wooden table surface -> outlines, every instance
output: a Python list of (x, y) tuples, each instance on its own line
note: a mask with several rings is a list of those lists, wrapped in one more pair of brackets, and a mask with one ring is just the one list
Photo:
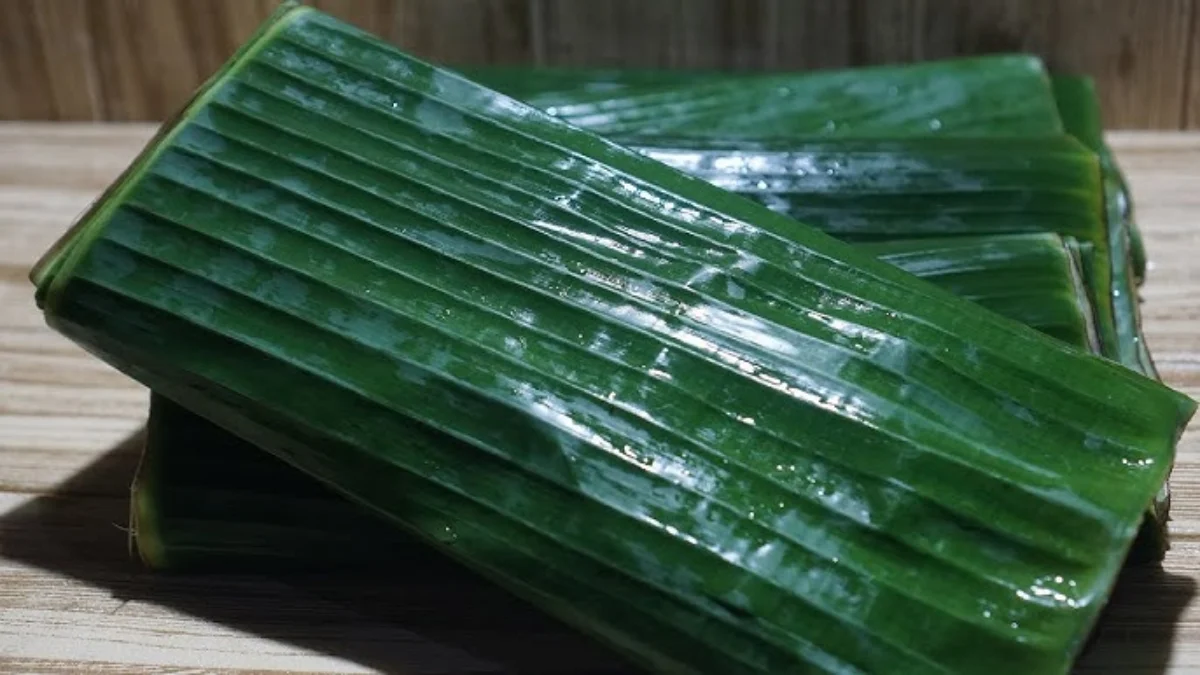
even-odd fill
[[(210, 672), (453, 673), (474, 672), (621, 673), (612, 656), (478, 582), (350, 578), (152, 575), (129, 559), (125, 533), (128, 487), (139, 449), (137, 436), (145, 418), (146, 391), (47, 329), (35, 308), (27, 268), (130, 160), (154, 129), (150, 126), (0, 124), (0, 672), (123, 673)], [(1149, 343), (1166, 382), (1200, 398), (1200, 134), (1120, 133), (1111, 139), (1131, 182), (1151, 261), (1143, 308)], [(1091, 648), (1076, 672), (1121, 674), (1200, 673), (1200, 427), (1195, 422), (1181, 444), (1174, 477), (1173, 548), (1162, 568), (1126, 572)]]

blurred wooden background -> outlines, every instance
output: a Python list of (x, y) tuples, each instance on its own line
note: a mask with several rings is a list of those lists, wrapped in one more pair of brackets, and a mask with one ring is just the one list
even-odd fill
[[(394, 41), (422, 57), (451, 64), (515, 63), (766, 69), (803, 69), (907, 61), (995, 51), (1033, 51), (1045, 57), (1053, 69), (1090, 74), (1098, 80), (1109, 126), (1123, 128), (1200, 129), (1200, 21), (1196, 16), (1200, 0), (316, 0), (314, 4)], [(0, 0), (0, 119), (55, 120), (158, 120), (170, 114), (235, 48), (276, 4), (273, 0)]]

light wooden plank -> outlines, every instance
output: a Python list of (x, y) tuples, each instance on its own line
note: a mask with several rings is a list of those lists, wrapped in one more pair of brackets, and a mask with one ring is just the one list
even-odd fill
[(115, 497), (0, 495), (0, 672), (26, 661), (69, 659), (81, 673), (124, 665), (126, 672), (154, 672), (154, 668), (312, 672), (462, 673), (466, 672), (599, 673), (611, 670), (615, 660), (606, 652), (466, 572), (451, 567), (422, 583), (394, 584), (395, 575), (342, 577), (323, 575), (262, 576), (248, 575), (153, 575), (141, 573), (128, 556), (125, 533), (120, 528), (127, 502)]

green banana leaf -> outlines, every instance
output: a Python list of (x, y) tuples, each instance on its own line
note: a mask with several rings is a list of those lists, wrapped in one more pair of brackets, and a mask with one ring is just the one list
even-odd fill
[[(576, 98), (612, 97), (643, 94), (695, 84), (745, 82), (772, 77), (767, 73), (718, 71), (644, 70), (613, 68), (498, 66), (460, 68), (466, 76), (511, 96), (553, 107), (576, 102)], [(1056, 73), (1051, 79), (1051, 91), (1063, 129), (1100, 156), (1105, 171), (1118, 185), (1118, 196), (1130, 230), (1134, 273), (1139, 279), (1146, 274), (1146, 256), (1140, 233), (1133, 220), (1132, 202), (1126, 182), (1104, 138), (1104, 127), (1100, 118), (1100, 107), (1093, 79)], [(1039, 104), (1026, 110), (1031, 119), (1021, 124), (1055, 126), (1051, 121), (1038, 121), (1049, 109)], [(1014, 76), (1023, 83), (1015, 86), (1014, 95), (1025, 95), (1029, 90), (1039, 89), (1039, 85), (1023, 81), (1029, 77), (1026, 72)], [(932, 120), (923, 118), (922, 123), (898, 131), (924, 133)], [(984, 129), (978, 132), (1004, 135), (1011, 132), (1001, 125), (992, 130)], [(749, 129), (755, 137), (773, 135), (774, 130)], [(895, 75), (901, 78), (910, 66), (893, 66)], [(979, 62), (980, 68), (999, 63), (989, 58)], [(794, 77), (806, 77), (802, 74), (794, 73)], [(746, 136), (741, 131), (735, 136)]]
[(1109, 249), (1113, 252), (1114, 298), (1114, 315), (1119, 333), (1123, 336), (1118, 360), (1152, 377), (1158, 377), (1141, 331), (1137, 281), (1144, 276), (1146, 260), (1144, 246), (1134, 218), (1132, 202), (1125, 179), (1103, 137), (1099, 103), (1093, 83), (1089, 78), (1061, 76), (1054, 79), (1055, 92), (1065, 122), (1069, 124), (1069, 131), (1098, 155), (1103, 176), (1107, 219), (1109, 223)]
[[(727, 99), (734, 107), (759, 98), (774, 80), (771, 75), (692, 71), (628, 71), (573, 69), (481, 68), (468, 71), (468, 76), (600, 132), (656, 134), (667, 128), (678, 134), (724, 137), (773, 137), (794, 134), (793, 119), (802, 120), (786, 103), (780, 105), (782, 124), (771, 116), (772, 104), (763, 104), (768, 113), (739, 118), (745, 112), (727, 111), (730, 121), (720, 123), (701, 114), (714, 104), (701, 96), (690, 100), (688, 93), (726, 87)], [(1105, 206), (1105, 243), (1094, 236), (1086, 239), (1098, 248), (1099, 265), (1090, 267), (1089, 286), (1093, 291), (1105, 355), (1152, 378), (1158, 376), (1141, 331), (1136, 285), (1144, 275), (1145, 251), (1132, 214), (1132, 204), (1124, 178), (1103, 138), (1098, 100), (1091, 79), (1071, 76), (1054, 76), (1049, 90), (1033, 82), (1041, 77), (1028, 74), (1041, 66), (1023, 74), (1009, 72), (1011, 96), (1030, 96), (1040, 104), (1027, 106), (1016, 115), (1028, 129), (1059, 124), (1100, 158)], [(853, 126), (833, 114), (819, 93), (846, 71), (784, 75), (806, 85), (781, 87), (776, 93), (808, 95), (818, 102), (804, 110), (826, 123), (818, 132), (809, 127), (805, 132), (832, 135), (870, 135), (874, 128), (902, 134), (957, 134), (961, 129), (943, 129), (944, 114), (925, 114), (927, 103), (920, 98), (921, 83), (936, 82), (949, 90), (956, 76), (926, 63), (871, 71), (876, 77), (854, 87), (874, 87), (876, 96), (889, 79), (908, 80), (909, 85), (887, 86), (887, 93), (901, 98), (890, 102), (896, 108), (909, 108), (898, 125), (867, 103), (842, 100)], [(1152, 510), (1147, 532), (1156, 534), (1138, 539), (1138, 560), (1161, 560), (1169, 545), (1166, 531), (1169, 486), (1165, 483)], [(975, 62), (976, 67), (1001, 72), (1013, 65), (1009, 57), (988, 57)], [(972, 109), (985, 118), (992, 113), (967, 96), (959, 112), (969, 118)], [(1004, 135), (1010, 127), (1006, 122), (987, 128), (973, 128), (962, 133)], [(600, 105), (611, 106), (618, 117), (610, 119), (601, 114), (589, 116)], [(807, 222), (822, 223), (820, 216), (793, 211), (791, 215)], [(651, 102), (668, 95), (679, 97), (670, 108)], [(711, 170), (709, 180), (738, 181), (738, 175), (724, 177)], [(643, 117), (637, 109), (643, 102), (650, 111)], [(1027, 231), (1026, 226), (1014, 225), (1009, 231)], [(760, 198), (770, 198), (770, 191), (760, 191)], [(1053, 98), (1053, 106), (1044, 105), (1046, 97)], [(638, 126), (641, 119), (649, 120), (644, 128)], [(1050, 225), (1046, 231), (1063, 231)]]
[[(1124, 177), (1110, 149), (1104, 140), (1099, 101), (1091, 78), (1072, 76), (1054, 76), (1053, 83), (1056, 99), (1067, 130), (1099, 156), (1104, 183), (1105, 207), (1108, 225), (1109, 249), (1112, 253), (1113, 271), (1113, 313), (1119, 340), (1119, 353), (1114, 357), (1120, 362), (1151, 377), (1158, 375), (1141, 329), (1140, 304), (1137, 285), (1145, 276), (1146, 254), (1133, 212), (1132, 200)], [(1170, 546), (1167, 528), (1170, 500), (1170, 483), (1166, 480), (1156, 497), (1131, 557), (1139, 561), (1161, 561)]]
[(280, 460), (159, 395), (152, 394), (144, 449), (132, 492), (130, 528), (131, 544), (145, 563), (153, 569), (211, 571), (272, 571), (314, 569), (324, 571), (403, 565), (410, 573), (444, 565), (445, 557), (371, 512)]
[[(770, 74), (750, 72), (630, 69), (497, 67), (489, 66), (460, 69), (465, 75), (487, 86), (520, 99), (537, 102), (546, 107), (570, 106), (578, 99), (591, 100), (596, 98), (651, 94), (663, 90), (700, 84), (750, 82), (768, 79)], [(1131, 252), (1135, 275), (1140, 279), (1144, 276), (1146, 259), (1141, 236), (1132, 218), (1132, 203), (1124, 177), (1104, 139), (1098, 98), (1091, 78), (1069, 75), (1052, 75), (1051, 92), (1064, 130), (1100, 156), (1106, 176), (1111, 176), (1118, 186), (1113, 198), (1119, 199), (1131, 237)], [(1021, 123), (1032, 128), (1040, 125), (1053, 126), (1053, 122), (1042, 119), (1049, 111), (1045, 105), (1036, 105), (1025, 110), (1031, 118)], [(1026, 95), (1040, 86), (1030, 82), (1028, 73), (1014, 75), (1018, 83), (1012, 86), (1014, 96)], [(926, 135), (933, 118), (927, 118), (912, 126), (893, 131)], [(738, 132), (735, 136), (750, 134), (754, 137), (777, 135), (775, 130), (768, 126)], [(897, 78), (914, 75), (912, 65), (890, 67), (889, 72)], [(1011, 133), (1003, 124), (991, 129), (979, 129), (972, 132), (1004, 134)], [(1001, 66), (989, 56), (978, 63), (981, 68)], [(812, 75), (790, 74), (798, 79)], [(828, 72), (816, 77), (829, 77)]]
[[(895, 162), (894, 168), (875, 163), (868, 173), (878, 193), (879, 175), (896, 176), (894, 190), (910, 179), (909, 189), (928, 189), (937, 178), (954, 189), (938, 186), (923, 199), (876, 193), (884, 212), (864, 202), (863, 187), (854, 183), (859, 174), (844, 168), (836, 155), (824, 157), (820, 172), (836, 172), (836, 179), (819, 183), (820, 173), (811, 171), (790, 191), (756, 187), (763, 177), (752, 177), (743, 162), (732, 174), (708, 166), (703, 177), (729, 189), (734, 189), (845, 238), (948, 235), (961, 233), (1047, 231), (1084, 239), (1094, 246), (1101, 264), (1090, 266), (1087, 278), (1097, 315), (1097, 323), (1105, 355), (1147, 374), (1154, 374), (1136, 314), (1135, 290), (1123, 258), (1125, 239), (1114, 227), (1108, 227), (1087, 196), (1098, 190), (1093, 175), (1080, 178), (1069, 188), (1055, 171), (1065, 155), (1078, 152), (1057, 138), (1044, 144), (1037, 138), (999, 139), (990, 146), (1001, 151), (979, 152), (992, 159), (970, 165), (964, 180), (953, 182), (955, 152), (972, 152), (962, 139), (948, 140), (950, 153), (911, 140), (881, 155)], [(1108, 182), (1113, 176), (1110, 153), (1102, 146), (1095, 95), (1080, 78), (1056, 78), (1053, 91), (1046, 86), (1044, 73), (1034, 57), (987, 57), (947, 64), (921, 64), (878, 69), (786, 75), (805, 85), (788, 91), (800, 96), (844, 85), (848, 73), (860, 74), (855, 86), (894, 89), (893, 106), (924, 110), (929, 87), (971, 89), (1000, 78), (1007, 82), (990, 93), (1039, 102), (1019, 109), (1014, 119), (1022, 129), (1057, 129), (1060, 109), (1074, 135), (1110, 162), (1103, 175)], [(470, 69), (468, 75), (512, 95), (529, 98), (561, 114), (576, 98), (591, 103), (616, 96), (639, 97), (700, 85), (776, 82), (777, 76), (710, 72), (503, 68)], [(855, 124), (821, 130), (834, 137), (881, 130), (929, 136), (943, 119), (930, 115), (897, 119), (879, 117), (878, 111), (858, 110), (844, 99), (839, 105), (850, 105)], [(663, 138), (645, 141), (652, 156), (686, 170), (690, 154), (674, 153)], [(1166, 549), (1165, 516), (1159, 516), (1154, 529), (1163, 533), (1140, 559), (1160, 559)], [(966, 95), (955, 115), (968, 120), (993, 107)], [(913, 156), (923, 160), (932, 154), (938, 157), (934, 174), (912, 165)], [(754, 134), (788, 133), (785, 129), (755, 120)], [(823, 203), (815, 193), (833, 193), (848, 201), (844, 204)], [(970, 133), (1005, 133), (1012, 125), (974, 128)], [(783, 119), (796, 120), (791, 99), (779, 109)], [(709, 133), (717, 128), (707, 123), (688, 126), (685, 131)], [(826, 101), (807, 110), (818, 117), (829, 109)], [(1110, 183), (1105, 192), (1111, 214), (1116, 193)], [(671, 109), (685, 121), (691, 118), (679, 111), (691, 110), (685, 102)], [(1090, 171), (1093, 160), (1078, 155), (1076, 161)], [(871, 150), (860, 148), (856, 152), (860, 162)], [(639, 137), (617, 139), (636, 146)], [(1073, 216), (1058, 212), (1075, 204)], [(799, 144), (815, 150), (816, 140)], [(1077, 196), (1064, 198), (1063, 190), (1070, 190)], [(1010, 180), (1016, 174), (1030, 183)], [(779, 175), (765, 176), (775, 184)], [(1043, 202), (1030, 196), (1045, 194)], [(990, 193), (992, 202), (980, 198)]]
[[(711, 73), (659, 73), (639, 71), (623, 76), (607, 71), (574, 71), (588, 79), (567, 89), (558, 89), (573, 73), (568, 70), (522, 75), (515, 69), (468, 69), (469, 76), (534, 105), (572, 124), (606, 135), (700, 135), (725, 139), (740, 137), (788, 137), (833, 134), (840, 136), (967, 135), (1055, 135), (1063, 130), (1048, 76), (1039, 58), (1026, 55), (996, 55), (921, 63), (840, 70), (763, 74), (748, 76)], [(623, 82), (618, 87), (604, 85), (613, 81)], [(539, 92), (539, 84), (554, 88)]]
[(558, 617), (598, 636), (652, 671), (705, 673), (856, 672), (1064, 673), (1108, 594), (1195, 403), (1160, 384), (990, 312), (779, 214), (415, 59), (313, 9), (288, 6), (246, 45), (34, 270), (39, 302), (51, 326), (153, 389), (363, 503)]
[[(386, 527), (381, 519), (296, 470), (157, 394), (152, 397), (144, 457), (133, 490), (131, 533), (142, 559), (152, 567), (165, 570), (352, 568), (439, 562), (442, 558), (423, 545)], [(1081, 348), (1096, 349), (1088, 296), (1081, 286), (1081, 250), (1055, 235), (1033, 234), (871, 243), (862, 245), (875, 256), (986, 307)]]
[(896, 139), (823, 139), (767, 141), (649, 138), (614, 139), (654, 159), (816, 227), (843, 240), (859, 242), (895, 238), (921, 238), (989, 234), (1050, 232), (1089, 243), (1096, 263), (1088, 269), (1087, 287), (1091, 292), (1103, 354), (1118, 361), (1122, 344), (1136, 337), (1136, 327), (1124, 324), (1125, 334), (1118, 333), (1112, 298), (1129, 288), (1115, 288), (1110, 274), (1109, 239), (1099, 165), (1095, 155), (1069, 135), (1055, 137)]
[[(1118, 361), (1156, 379), (1158, 375), (1141, 328), (1140, 301), (1137, 286), (1145, 277), (1146, 254), (1142, 238), (1134, 216), (1132, 199), (1125, 178), (1104, 139), (1098, 98), (1091, 78), (1073, 76), (1054, 76), (1053, 81), (1055, 96), (1067, 131), (1099, 155), (1103, 177), (1110, 249), (1113, 263), (1113, 307), (1120, 352), (1116, 357)], [(1142, 532), (1135, 543), (1133, 559), (1140, 561), (1161, 561), (1169, 547), (1168, 523), (1170, 499), (1170, 483), (1166, 480), (1156, 497)]]
[(1083, 280), (1083, 250), (1053, 234), (1029, 234), (879, 242), (862, 243), (860, 247), (879, 259), (942, 287), (959, 296), (1070, 344), (1097, 353), (1099, 348), (1090, 298)]
[[(711, 71), (627, 71), (596, 69), (465, 68), (467, 76), (533, 104), (576, 124), (635, 145), (639, 135), (651, 139), (665, 135), (711, 138), (722, 144), (734, 139), (792, 139), (820, 134), (840, 137), (916, 135), (1043, 135), (1065, 130), (1100, 157), (1107, 204), (1108, 240), (1098, 254), (1112, 266), (1093, 290), (1112, 296), (1098, 301), (1107, 356), (1145, 374), (1156, 376), (1137, 317), (1136, 280), (1143, 275), (1145, 259), (1123, 178), (1103, 140), (1098, 103), (1090, 79), (1063, 75), (1049, 80), (1039, 60), (1031, 56), (1003, 55), (875, 68), (776, 74), (748, 74)], [(933, 91), (958, 93), (954, 98), (938, 98)], [(756, 104), (747, 112), (747, 100)]]
[(597, 68), (575, 67), (536, 67), (522, 66), (469, 66), (456, 68), (461, 74), (492, 89), (523, 100), (539, 97), (548, 102), (551, 97), (559, 97), (558, 102), (574, 103), (577, 96), (590, 97), (597, 94), (609, 96), (661, 90), (667, 88), (724, 80), (768, 77), (770, 73), (753, 71), (735, 72), (715, 70)]
[(1130, 255), (1135, 277), (1140, 281), (1145, 276), (1146, 256), (1143, 240), (1133, 215), (1133, 203), (1125, 177), (1105, 140), (1099, 99), (1092, 79), (1084, 76), (1054, 75), (1051, 79), (1055, 98), (1066, 132), (1078, 139), (1099, 156), (1106, 181), (1111, 181), (1113, 187), (1105, 197), (1116, 202), (1116, 210), (1122, 214), (1122, 224), (1127, 228), (1130, 239)]

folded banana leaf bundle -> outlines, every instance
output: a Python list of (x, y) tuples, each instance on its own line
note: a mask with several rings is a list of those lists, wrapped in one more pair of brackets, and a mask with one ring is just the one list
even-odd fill
[[(976, 138), (1026, 136), (1025, 144), (1067, 132), (1091, 150), (1102, 168), (1105, 238), (1098, 255), (1110, 268), (1092, 289), (1101, 296), (1102, 332), (1115, 323), (1104, 348), (1107, 356), (1150, 376), (1157, 376), (1140, 330), (1135, 283), (1144, 275), (1145, 257), (1124, 179), (1103, 140), (1098, 101), (1090, 79), (1070, 76), (1049, 77), (1039, 59), (1030, 56), (1001, 55), (900, 66), (891, 66), (819, 73), (752, 75), (711, 72), (493, 68), (470, 69), (465, 72), (480, 82), (523, 99), (576, 125), (617, 138), (627, 145), (657, 147), (667, 156), (671, 144), (661, 138), (709, 139), (730, 150), (740, 141), (769, 139), (776, 151), (797, 140), (815, 136), (853, 138), (955, 136)], [(1015, 211), (1024, 206), (1019, 194), (1006, 203)], [(944, 224), (943, 235), (957, 234), (954, 223)], [(1027, 226), (1004, 231), (1029, 231)]]
[(1105, 600), (1196, 403), (1158, 383), (988, 310), (808, 226), (436, 67), (306, 7), (282, 9), (209, 83), (36, 267), (37, 298), (51, 326), (171, 400), (309, 475), (655, 672), (1065, 673)]
[[(1050, 78), (1036, 57), (1003, 55), (943, 62), (810, 74), (752, 75), (714, 72), (559, 69), (481, 68), (468, 71), (472, 77), (594, 130), (625, 135), (629, 143), (637, 133), (649, 135), (651, 145), (662, 144), (653, 137), (663, 133), (719, 141), (769, 139), (778, 144), (780, 138), (879, 136), (1011, 136), (1018, 132), (1035, 137), (1066, 131), (1096, 154), (1101, 168), (1106, 243), (1101, 244), (1090, 283), (1098, 314), (1104, 355), (1148, 376), (1158, 377), (1142, 333), (1136, 284), (1145, 276), (1146, 255), (1134, 219), (1127, 185), (1104, 139), (1098, 99), (1090, 78), (1060, 75)], [(1168, 546), (1166, 527), (1170, 488), (1167, 483), (1150, 511), (1146, 534), (1138, 544), (1138, 559), (1160, 560)], [(754, 113), (746, 113), (746, 101), (754, 101)], [(784, 207), (787, 200), (766, 200)], [(943, 234), (958, 234), (951, 226)]]
[[(134, 488), (131, 530), (137, 550), (148, 566), (166, 570), (349, 568), (434, 565), (442, 559), (417, 542), (386, 526), (377, 516), (280, 461), (156, 393), (152, 398), (145, 450)], [(1056, 235), (1032, 234), (871, 243), (861, 246), (878, 258), (997, 312), (1079, 347), (1093, 349), (1096, 342), (1088, 298), (1081, 281), (1082, 251)]]
[[(830, 137), (755, 141), (635, 136), (613, 139), (723, 188), (748, 197), (846, 240), (861, 241), (900, 237), (972, 237), (981, 233), (1052, 233), (1087, 244), (1092, 254), (1085, 271), (1098, 340), (1087, 344), (1118, 361), (1129, 346), (1140, 343), (1138, 323), (1117, 320), (1113, 298), (1135, 298), (1130, 275), (1111, 273), (1128, 267), (1111, 263), (1101, 164), (1094, 152), (1067, 135), (1021, 137), (943, 136), (932, 138), (904, 137), (886, 140)], [(1023, 66), (1012, 76), (1026, 88), (1042, 92), (1046, 105), (1029, 107), (1028, 119), (1051, 128), (1059, 123), (1053, 102), (1043, 72)], [(1166, 548), (1165, 514), (1156, 510), (1136, 559), (1159, 559)], [(1014, 58), (979, 60), (969, 72), (993, 62), (1006, 74)], [(910, 78), (923, 83), (940, 69), (921, 65)], [(1018, 279), (1015, 274), (996, 276), (997, 286)], [(928, 87), (912, 85), (905, 89), (921, 92)], [(894, 78), (904, 69), (885, 69)], [(990, 78), (971, 78), (970, 86)], [(1014, 287), (1013, 298), (1023, 292)]]

